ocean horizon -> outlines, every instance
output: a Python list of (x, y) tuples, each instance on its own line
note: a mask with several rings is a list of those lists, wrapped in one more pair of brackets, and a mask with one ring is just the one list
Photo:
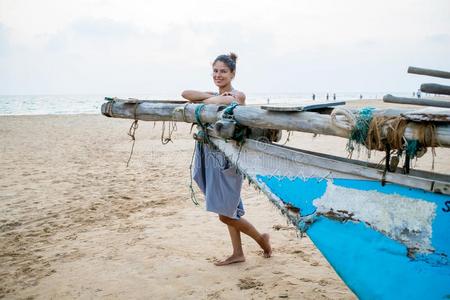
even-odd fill
[[(0, 115), (45, 115), (49, 114), (53, 115), (76, 114), (99, 114), (101, 106), (105, 101), (104, 97), (116, 97), (125, 99), (130, 98), (135, 98), (143, 100), (182, 100), (181, 96), (173, 93), (159, 94), (131, 94), (109, 94), (101, 95), (97, 94), (77, 95), (0, 95)], [(275, 103), (284, 104), (301, 103), (307, 101), (311, 101), (313, 93), (294, 92), (292, 93), (247, 93), (247, 104), (258, 104)], [(333, 93), (328, 93), (329, 97), (329, 101), (338, 101), (359, 100), (362, 95), (362, 99), (380, 99), (389, 92), (336, 92), (336, 100), (333, 99)], [(327, 92), (314, 93), (316, 101), (327, 101), (326, 96)], [(412, 96), (412, 92), (392, 92), (390, 93), (399, 96)]]

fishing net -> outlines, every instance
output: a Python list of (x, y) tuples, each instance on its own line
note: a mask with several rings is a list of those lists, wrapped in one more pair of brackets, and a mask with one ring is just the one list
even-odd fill
[[(354, 115), (354, 124), (351, 128), (349, 139), (347, 145), (347, 149), (351, 154), (356, 148), (359, 152), (361, 144), (369, 150), (388, 151), (396, 151), (398, 155), (405, 154), (411, 158), (419, 157), (425, 153), (427, 147), (432, 147), (434, 152), (434, 147), (438, 146), (436, 135), (436, 127), (432, 122), (424, 123), (414, 123), (401, 116), (373, 116), (374, 108), (364, 108)], [(411, 140), (405, 138), (405, 131), (407, 126), (413, 124), (414, 129), (418, 137), (417, 139)]]

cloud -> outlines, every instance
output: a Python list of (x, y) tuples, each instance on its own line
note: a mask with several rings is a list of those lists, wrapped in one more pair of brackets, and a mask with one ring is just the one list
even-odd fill
[(115, 20), (104, 18), (99, 19), (91, 18), (82, 18), (78, 19), (69, 25), (69, 29), (75, 33), (85, 37), (100, 38), (128, 38), (139, 35), (139, 30), (133, 25), (129, 23), (121, 22)]
[[(448, 46), (450, 45), (450, 35), (448, 34), (440, 33), (442, 34), (434, 34), (428, 35), (424, 38), (424, 42), (427, 43), (432, 43), (437, 45)], [(446, 49), (449, 50), (450, 52), (450, 49)]]
[(4, 80), (7, 76), (8, 86), (0, 85), (0, 92), (35, 93), (85, 93), (111, 91), (126, 91), (147, 92), (172, 91), (187, 88), (214, 89), (210, 79), (210, 64), (217, 55), (234, 51), (239, 55), (236, 83), (242, 89), (252, 91), (288, 91), (376, 89), (409, 89), (413, 82), (405, 79), (404, 69), (410, 64), (446, 69), (450, 67), (448, 61), (449, 37), (447, 32), (450, 24), (448, 0), (436, 0), (431, 7), (425, 0), (411, 0), (364, 2), (357, 0), (347, 0), (345, 6), (334, 0), (301, 1), (287, 0), (281, 6), (271, 0), (263, 0), (258, 2), (233, 0), (221, 1), (196, 0), (187, 2), (170, 0), (163, 1), (135, 0), (126, 3), (119, 0), (82, 1), (53, 1), (0, 0), (0, 58), (2, 62), (1, 74)]
[(8, 54), (9, 48), (10, 50), (9, 39), (9, 31), (7, 27), (4, 24), (0, 23), (0, 58)]

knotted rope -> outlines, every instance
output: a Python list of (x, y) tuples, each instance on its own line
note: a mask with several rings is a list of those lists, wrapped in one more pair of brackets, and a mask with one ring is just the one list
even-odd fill
[(228, 119), (235, 123), (235, 128), (234, 130), (232, 139), (236, 141), (239, 145), (243, 145), (245, 138), (247, 134), (247, 127), (241, 124), (235, 119), (234, 114), (234, 110), (240, 105), (236, 102), (234, 101), (226, 107), (223, 111), (222, 116), (223, 119)]
[(168, 128), (168, 135), (167, 137), (163, 136), (165, 135), (166, 127), (166, 123), (164, 120), (162, 126), (161, 139), (161, 143), (164, 145), (168, 144), (169, 142), (173, 142), (172, 137), (173, 132), (177, 130), (176, 122), (174, 121), (169, 121)]
[[(405, 168), (407, 163), (409, 169), (409, 159), (416, 157), (421, 157), (426, 151), (426, 147), (432, 147), (433, 158), (432, 167), (434, 169), (434, 160), (435, 152), (434, 147), (438, 146), (436, 135), (436, 128), (434, 124), (430, 122), (426, 123), (421, 123), (416, 130), (418, 134), (418, 138), (414, 140), (409, 140), (404, 137), (405, 129), (411, 122), (404, 117), (400, 116), (373, 116), (374, 108), (364, 108), (355, 114), (350, 110), (343, 108), (336, 108), (331, 115), (332, 122), (336, 126), (350, 131), (349, 140), (347, 144), (347, 150), (351, 155), (355, 148), (360, 149), (360, 145), (364, 145), (369, 150), (377, 150), (386, 152), (387, 165), (390, 157), (391, 151), (396, 151), (399, 156), (405, 153), (406, 157), (405, 162)], [(336, 117), (340, 115), (344, 117), (339, 119)]]

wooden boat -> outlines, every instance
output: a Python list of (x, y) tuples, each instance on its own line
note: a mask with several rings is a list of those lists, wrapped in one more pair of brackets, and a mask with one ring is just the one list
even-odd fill
[(213, 142), (253, 182), (281, 209), (288, 215), (301, 231), (306, 232), (311, 239), (350, 288), (362, 299), (387, 299), (389, 295), (396, 299), (440, 299), (449, 294), (450, 270), (448, 259), (450, 252), (448, 233), (450, 226), (450, 198), (448, 192), (450, 176), (414, 170), (407, 175), (398, 172), (386, 174), (385, 185), (382, 181), (383, 171), (370, 164), (348, 159), (249, 140), (241, 146), (212, 137)]
[[(409, 170), (387, 165), (381, 168), (371, 163), (287, 147), (270, 142), (267, 134), (250, 133), (244, 140), (234, 141), (232, 137), (235, 126), (231, 132), (204, 127), (208, 134), (210, 143), (222, 151), (239, 170), (272, 201), (301, 232), (305, 231), (340, 276), (360, 299), (445, 299), (450, 297), (450, 244), (449, 240), (450, 216), (450, 175), (415, 170)], [(239, 126), (272, 129), (285, 129), (349, 137), (349, 128), (337, 125), (335, 120), (344, 120), (339, 116), (320, 113), (329, 110), (329, 104), (319, 108), (315, 103), (314, 111), (308, 111), (311, 106), (293, 107), (235, 107), (232, 118)], [(213, 105), (204, 106), (199, 104), (111, 100), (102, 106), (102, 113), (108, 116), (153, 121), (178, 121), (215, 124), (220, 123), (222, 129), (230, 124), (230, 116), (225, 108)], [(433, 123), (438, 146), (450, 147), (449, 110), (427, 111), (423, 113), (406, 110), (402, 111), (374, 111), (374, 114), (412, 116), (417, 120), (406, 125), (403, 137), (418, 138), (420, 122)]]

